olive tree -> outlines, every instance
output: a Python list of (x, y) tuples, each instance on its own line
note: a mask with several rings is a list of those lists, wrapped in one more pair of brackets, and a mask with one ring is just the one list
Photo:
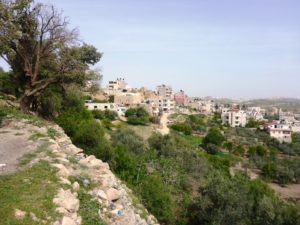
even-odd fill
[(68, 29), (68, 22), (55, 7), (37, 3), (32, 0), (0, 0), (0, 55), (11, 67), (18, 92), (17, 93), (20, 98), (20, 106), (23, 111), (37, 110), (39, 97), (49, 85), (56, 84), (61, 86), (69, 84), (76, 84), (80, 87), (84, 87), (89, 79), (97, 78), (97, 73), (89, 71), (89, 65), (93, 65), (100, 60), (101, 54), (93, 46), (82, 43), (78, 40), (78, 33), (76, 29), (72, 30)]

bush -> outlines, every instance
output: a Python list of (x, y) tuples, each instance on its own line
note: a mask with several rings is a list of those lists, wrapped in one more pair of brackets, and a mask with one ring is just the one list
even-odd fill
[(277, 168), (275, 163), (273, 162), (269, 162), (265, 164), (262, 169), (262, 175), (267, 178), (269, 179), (273, 179), (276, 178), (277, 174)]
[(7, 115), (6, 112), (3, 112), (5, 111), (0, 108), (0, 127), (2, 122), (2, 121), (6, 116)]
[(210, 154), (214, 154), (213, 155), (218, 153), (219, 151), (219, 150), (218, 146), (217, 146), (213, 144), (207, 144), (205, 147), (206, 152)]
[(160, 124), (160, 118), (157, 116), (152, 116), (154, 117), (150, 117), (149, 120), (151, 123), (156, 124)]
[(134, 132), (133, 130), (129, 129), (121, 129), (114, 131), (111, 135), (111, 139), (114, 146), (118, 146), (120, 145), (126, 147), (127, 150), (132, 153), (136, 155), (140, 155), (146, 151), (146, 150), (143, 139)]
[(70, 108), (66, 111), (62, 113), (56, 118), (56, 122), (63, 128), (67, 135), (69, 135), (71, 138), (75, 136), (75, 134), (78, 130), (78, 125), (83, 121), (91, 120), (94, 118), (93, 117), (92, 113), (85, 108), (83, 107), (79, 108)]
[(120, 178), (132, 184), (136, 181), (138, 173), (138, 167), (137, 162), (133, 157), (128, 151), (125, 146), (117, 146), (114, 151), (114, 153), (112, 161), (112, 167), (115, 172), (120, 176)]
[(94, 120), (88, 120), (86, 121), (81, 121), (77, 128), (78, 128), (74, 136), (73, 140), (76, 145), (84, 150), (85, 153), (89, 155), (95, 155), (96, 157), (105, 161), (109, 161), (111, 158), (111, 149), (107, 141), (104, 136), (104, 130), (98, 122)]
[(100, 110), (93, 110), (92, 113), (95, 119), (97, 119), (101, 120), (105, 119), (113, 121), (117, 119), (118, 115), (115, 111), (109, 110), (102, 111)]
[(192, 133), (192, 128), (189, 124), (185, 123), (178, 123), (171, 125), (171, 129), (176, 130), (176, 131), (184, 133), (186, 135), (191, 135)]
[(217, 146), (221, 146), (222, 144), (225, 140), (225, 138), (221, 132), (218, 128), (211, 128), (206, 136), (204, 137), (203, 142), (204, 147), (209, 144), (213, 144)]
[(127, 117), (127, 121), (129, 124), (136, 125), (147, 125), (145, 124), (149, 123), (149, 115), (147, 111), (142, 107), (138, 107), (140, 108), (132, 108), (128, 109), (125, 113), (125, 117)]
[(245, 148), (241, 145), (237, 145), (239, 146), (235, 146), (233, 149), (233, 154), (241, 156), (243, 156), (245, 152)]
[(146, 179), (141, 183), (140, 188), (143, 191), (140, 193), (143, 200), (142, 202), (157, 219), (163, 224), (173, 224), (174, 222), (175, 215), (174, 214), (174, 208), (175, 206), (170, 192), (168, 188), (162, 181), (159, 175), (150, 175), (144, 178)]

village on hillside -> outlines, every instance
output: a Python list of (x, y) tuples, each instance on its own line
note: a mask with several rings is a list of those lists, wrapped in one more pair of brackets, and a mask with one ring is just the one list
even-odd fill
[[(182, 90), (177, 92), (169, 85), (162, 84), (157, 86), (155, 90), (150, 90), (145, 87), (139, 88), (133, 88), (128, 85), (124, 78), (118, 78), (113, 81), (109, 81), (107, 85), (102, 89), (102, 94), (96, 95), (90, 99), (85, 101), (85, 105), (88, 110), (108, 110), (115, 111), (121, 119), (126, 120), (125, 113), (129, 108), (142, 107), (148, 111), (149, 115), (162, 117), (164, 114), (169, 115), (174, 113), (191, 114), (195, 114), (199, 113), (209, 116), (217, 113), (221, 115), (222, 125), (233, 127), (245, 127), (249, 121), (257, 121), (260, 125), (260, 129), (265, 130), (274, 138), (281, 142), (291, 143), (293, 133), (300, 133), (300, 114), (292, 112), (284, 111), (282, 109), (275, 107), (267, 110), (258, 106), (242, 106), (237, 103), (231, 104), (217, 104), (214, 99), (210, 97), (190, 97)], [(168, 120), (168, 125), (172, 125), (172, 120)]]

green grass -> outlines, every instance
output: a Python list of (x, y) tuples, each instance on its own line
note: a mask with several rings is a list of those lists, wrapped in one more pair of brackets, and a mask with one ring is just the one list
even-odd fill
[(189, 145), (191, 145), (191, 146), (196, 148), (199, 147), (200, 144), (202, 144), (202, 139), (204, 138), (200, 137), (191, 135), (182, 135), (182, 136)]
[(48, 145), (50, 144), (46, 143), (45, 143), (41, 145), (37, 147), (37, 148), (34, 152), (25, 154), (19, 161), (19, 166), (24, 166), (28, 164), (34, 159), (36, 158), (39, 153), (44, 152), (47, 154), (45, 155), (53, 156), (48, 154), (50, 154), (50, 151), (48, 149)]
[(229, 174), (229, 168), (237, 162), (241, 160), (240, 158), (232, 154), (228, 153), (223, 153), (221, 152), (214, 155), (206, 153), (207, 152), (199, 152), (200, 156), (205, 158), (217, 169), (218, 169), (226, 174), (230, 175)]
[(47, 133), (50, 138), (55, 140), (57, 136), (58, 137), (59, 136), (56, 130), (52, 128), (48, 128), (47, 131)]
[(100, 207), (100, 205), (98, 201), (97, 200), (93, 200), (92, 197), (83, 190), (80, 190), (78, 194), (78, 197), (80, 201), (79, 215), (81, 215), (82, 219), (82, 225), (105, 225), (105, 223), (100, 219), (99, 218), (98, 211)]
[(30, 216), (26, 216), (23, 220), (16, 220), (14, 213), (15, 209), (19, 209), (28, 213), (33, 212), (40, 220), (45, 220), (49, 217), (51, 217), (51, 221), (46, 222), (50, 225), (56, 219), (57, 215), (55, 211), (55, 206), (52, 201), (59, 187), (59, 181), (56, 175), (56, 169), (50, 166), (48, 162), (43, 161), (33, 165), (33, 166), (15, 174), (10, 175), (0, 176), (0, 201), (1, 205), (0, 210), (0, 225), (38, 225), (42, 222), (36, 222), (31, 219)]
[(24, 113), (14, 108), (10, 107), (0, 107), (0, 111), (1, 115), (12, 116), (17, 119), (25, 119), (29, 121), (29, 123), (33, 124), (34, 125), (40, 127), (48, 125), (46, 124), (48, 123), (44, 120), (36, 116), (29, 114)]
[(46, 135), (38, 132), (33, 134), (29, 137), (29, 140), (33, 141), (37, 141), (38, 139), (48, 137)]

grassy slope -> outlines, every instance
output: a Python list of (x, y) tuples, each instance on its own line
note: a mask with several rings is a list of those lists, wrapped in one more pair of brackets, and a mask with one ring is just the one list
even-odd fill
[(1, 201), (0, 214), (0, 224), (27, 225), (31, 225), (40, 224), (40, 222), (34, 222), (28, 214), (24, 220), (16, 220), (14, 213), (15, 209), (19, 209), (28, 213), (31, 212), (35, 214), (39, 219), (45, 220), (50, 217), (52, 219), (46, 224), (48, 224), (56, 218), (55, 208), (56, 208), (52, 201), (57, 191), (59, 184), (55, 169), (50, 166), (48, 162), (43, 161), (33, 166), (15, 174), (3, 176), (0, 176), (0, 197)]

